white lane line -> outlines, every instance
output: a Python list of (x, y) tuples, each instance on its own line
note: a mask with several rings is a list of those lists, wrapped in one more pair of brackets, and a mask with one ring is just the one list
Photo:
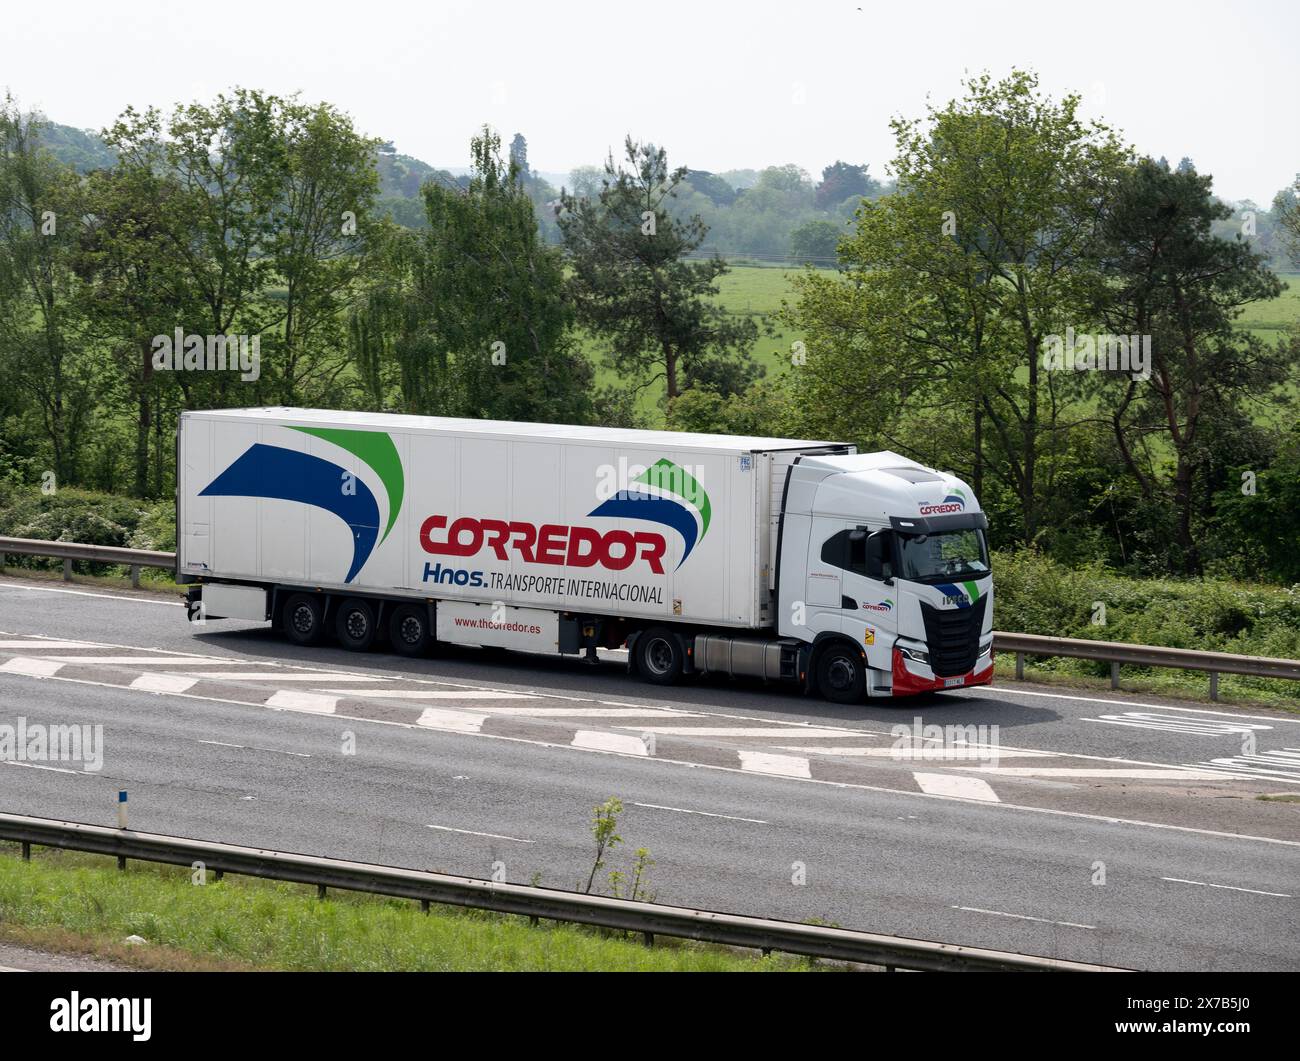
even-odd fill
[(807, 779), (811, 778), (808, 758), (767, 753), (742, 751), (738, 753), (742, 770), (760, 773)]
[(131, 682), (129, 688), (136, 690), (160, 693), (170, 693), (185, 692), (196, 684), (198, 679), (178, 675), (153, 673), (142, 675)]
[(279, 749), (268, 748), (260, 746), (245, 746), (209, 740), (198, 740), (197, 743), (214, 746), (240, 750), (255, 750), (275, 754), (282, 754), (296, 757), (307, 758), (313, 757), (310, 754)]
[(1051, 693), (1014, 689), (999, 686), (989, 690), (973, 688), (961, 691), (982, 698), (988, 698), (1007, 694), (1040, 697), (1137, 708), (1148, 708), (1164, 711), (1178, 711), (1195, 714), (1217, 715), (1240, 719), (1274, 722), (1300, 723), (1300, 718), (1246, 715), (1238, 712), (1191, 708), (1160, 704)]
[(953, 905), (952, 909), (969, 912), (973, 912), (1059, 926), (1077, 928), (1087, 930), (1095, 930), (1096, 926), (1041, 918), (1032, 916), (972, 907)]
[(922, 792), (985, 802), (999, 803), (1000, 799), (988, 783), (980, 779), (951, 774), (936, 774), (916, 772), (912, 775)]
[(1220, 771), (1200, 771), (1171, 766), (1165, 769), (1117, 769), (1013, 767), (976, 766), (960, 767), (956, 769), (972, 770), (997, 776), (1017, 777), (1070, 778), (1095, 778), (1186, 781), (1195, 780), (1218, 780), (1231, 779), (1230, 775)]
[[(1300, 841), (1260, 835), (1239, 833), (1055, 808), (1000, 802), (985, 806), (1023, 813), (1110, 825), (1117, 825), (1260, 843), (1300, 849)], [(837, 789), (937, 800), (957, 801), (955, 797), (883, 786), (809, 778), (802, 779), (809, 783)], [(557, 750), (574, 747), (554, 742), (499, 734), (480, 734), (481, 738)], [(675, 759), (659, 756), (657, 762), (698, 770), (743, 773), (747, 771), (733, 767)], [(176, 693), (177, 698), (260, 710), (261, 705), (226, 698), (189, 693)], [(418, 724), (348, 715), (333, 716), (362, 724), (416, 729)], [(96, 680), (55, 676), (49, 680), (120, 691), (122, 686)], [(1075, 756), (1081, 758), (1102, 758), (1098, 757)], [(585, 752), (591, 749), (575, 748)], [(86, 773), (79, 776), (96, 776)]]
[(339, 696), (292, 690), (279, 690), (264, 702), (264, 706), (269, 708), (321, 714), (334, 714)]
[(442, 691), (395, 690), (394, 689), (372, 689), (326, 690), (361, 697), (380, 697), (390, 699), (494, 700), (533, 699), (537, 697), (526, 694), (490, 691)]
[(641, 756), (650, 755), (646, 741), (638, 736), (616, 733), (586, 730), (578, 730), (572, 740), (570, 746), (591, 750)]
[(886, 758), (902, 761), (937, 761), (962, 760), (978, 762), (989, 759), (1014, 758), (1060, 758), (1056, 753), (1027, 750), (1010, 750), (970, 746), (909, 748), (813, 746), (807, 747), (782, 746), (781, 750), (832, 756)]
[(11, 674), (17, 674), (32, 677), (50, 677), (58, 673), (62, 668), (63, 664), (50, 660), (46, 660), (27, 657), (18, 657), (7, 661), (0, 665), (0, 672)]
[(680, 717), (680, 713), (645, 709), (561, 708), (517, 706), (496, 707), (485, 704), (475, 708), (495, 715), (511, 717), (566, 718), (636, 718), (673, 716)]
[(487, 716), (440, 708), (425, 708), (415, 725), (423, 727), (454, 732), (477, 734)]
[(248, 665), (245, 660), (208, 657), (166, 656), (85, 656), (42, 655), (40, 658), (66, 663), (92, 663), (119, 665), (126, 664), (187, 666), (185, 667), (224, 665)]
[(17, 767), (21, 767), (46, 771), (70, 774), (78, 774), (87, 773), (89, 771), (55, 767), (44, 764), (40, 764), (24, 762), (19, 762), (7, 759), (0, 759), (0, 764)]
[(1163, 881), (1179, 883), (1241, 892), (1272, 897), (1293, 898), (1293, 896), (1285, 893), (1277, 893), (1241, 887), (1210, 883), (1177, 878), (1161, 877)]
[(177, 601), (162, 601), (150, 599), (146, 597), (73, 590), (53, 587), (30, 585), (22, 581), (5, 580), (0, 582), (0, 587), (29, 590), (33, 592), (44, 592), (93, 597), (115, 600), (119, 600), (165, 606), (184, 608), (185, 603)]
[(9, 649), (32, 648), (47, 650), (54, 650), (97, 647), (90, 643), (75, 641), (47, 640), (0, 640), (0, 649)]
[(486, 833), (437, 825), (426, 825), (430, 829), (464, 835), (468, 835), (502, 840), (529, 844), (533, 844), (538, 841), (497, 834)]
[(1224, 736), (1271, 730), (1271, 726), (1242, 722), (1198, 719), (1144, 712), (1128, 712), (1122, 715), (1103, 715), (1099, 718), (1080, 718), (1081, 722), (1107, 724), (1138, 728), (1159, 732), (1173, 732), (1191, 735)]
[(724, 819), (756, 824), (770, 824), (766, 821), (717, 813), (644, 803), (632, 801), (629, 805), (658, 810)]
[(651, 726), (634, 728), (660, 734), (678, 736), (724, 737), (765, 737), (791, 739), (842, 739), (856, 735), (848, 731), (795, 727), (773, 727), (769, 728), (737, 727)]
[(246, 672), (234, 673), (217, 671), (215, 672), (190, 672), (191, 676), (201, 679), (227, 681), (233, 680), (307, 682), (314, 682), (325, 684), (332, 682), (372, 682), (378, 680), (372, 676), (337, 674), (328, 672), (314, 673), (292, 673), (280, 671), (270, 672)]

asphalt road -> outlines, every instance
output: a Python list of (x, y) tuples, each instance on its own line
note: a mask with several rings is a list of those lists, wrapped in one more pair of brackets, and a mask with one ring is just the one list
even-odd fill
[[(1300, 960), (1300, 804), (1255, 798), (1300, 791), (1300, 719), (1280, 712), (1217, 710), (1165, 700), (1018, 687), (848, 708), (757, 684), (705, 682), (664, 690), (630, 681), (616, 657), (600, 665), (463, 650), (420, 661), (289, 646), (260, 627), (219, 621), (195, 630), (168, 599), (0, 579), (0, 723), (104, 725), (104, 768), (89, 772), (76, 763), (0, 764), (0, 807), (11, 812), (111, 824), (118, 790), (127, 789), (132, 828), (473, 875), (573, 888), (591, 870), (590, 808), (613, 794), (624, 800), (622, 864), (642, 845), (651, 851), (650, 888), (661, 901), (1141, 968), (1176, 969), (1296, 969)], [(982, 725), (979, 757), (947, 741), (899, 750), (892, 726)]]

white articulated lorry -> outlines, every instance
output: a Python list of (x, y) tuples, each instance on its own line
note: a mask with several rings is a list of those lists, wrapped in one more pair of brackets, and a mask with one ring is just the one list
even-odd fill
[(965, 483), (890, 452), (857, 454), (852, 446), (824, 442), (282, 408), (184, 412), (178, 426), (177, 578), (187, 585), (190, 618), (269, 621), (292, 641), (307, 645), (332, 634), (346, 648), (361, 651), (381, 643), (407, 656), (422, 654), (437, 642), (583, 655), (627, 645), (631, 670), (663, 685), (687, 675), (719, 673), (790, 681), (839, 703), (989, 683), (992, 676), (992, 590), (983, 512)]

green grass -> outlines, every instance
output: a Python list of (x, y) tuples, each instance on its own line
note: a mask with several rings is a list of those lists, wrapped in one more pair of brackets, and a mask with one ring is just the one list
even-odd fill
[[(36, 848), (31, 863), (21, 862), (14, 844), (0, 844), (0, 934), (12, 941), (100, 955), (151, 968), (247, 968), (304, 971), (804, 971), (812, 964), (789, 956), (761, 957), (703, 944), (662, 940), (652, 948), (607, 931), (545, 922), (534, 928), (525, 918), (438, 906), (423, 914), (416, 903), (338, 892), (318, 901), (314, 888), (235, 877), (193, 885), (189, 869), (133, 863), (122, 873), (109, 858)], [(124, 947), (122, 941), (131, 934), (145, 938), (147, 946)]]

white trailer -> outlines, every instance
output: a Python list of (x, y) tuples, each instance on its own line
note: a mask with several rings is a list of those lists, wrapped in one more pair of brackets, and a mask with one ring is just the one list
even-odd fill
[[(798, 681), (841, 700), (987, 681), (980, 641), (991, 620), (984, 518), (964, 484), (893, 454), (856, 455), (853, 446), (824, 442), (281, 408), (184, 412), (178, 425), (177, 578), (189, 584), (190, 617), (269, 620), (292, 640), (310, 644), (332, 632), (347, 649), (366, 650), (381, 642), (404, 654), (423, 654), (435, 641), (594, 656), (598, 647), (628, 646), (633, 668), (651, 681), (668, 682), (694, 672), (716, 671)], [(961, 650), (932, 667), (926, 647), (895, 659), (896, 641), (906, 647), (935, 635)], [(920, 566), (911, 592), (893, 574), (907, 558)], [(957, 567), (943, 552), (969, 554), (970, 566)], [(921, 606), (944, 613), (938, 626)], [(961, 574), (968, 592), (951, 584)]]

